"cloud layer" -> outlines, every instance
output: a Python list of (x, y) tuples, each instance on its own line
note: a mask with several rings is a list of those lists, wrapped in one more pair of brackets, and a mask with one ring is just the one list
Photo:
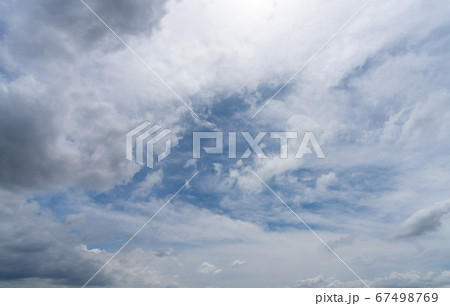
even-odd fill
[[(0, 266), (0, 286), (82, 286), (197, 170), (201, 173), (92, 281), (91, 286), (122, 287), (310, 287), (363, 286), (350, 271), (253, 175), (253, 170), (371, 286), (445, 287), (450, 284), (447, 262), (450, 250), (444, 243), (450, 233), (448, 191), (450, 164), (448, 133), (450, 129), (449, 52), (449, 3), (434, 1), (372, 2), (321, 51), (252, 121), (251, 117), (362, 5), (361, 0), (343, 1), (219, 1), (85, 1), (200, 117), (196, 118), (81, 2), (40, 1), (0, 2)], [(224, 156), (203, 154), (201, 159), (192, 160), (192, 132), (212, 130), (257, 133), (263, 131), (314, 131), (327, 159), (293, 158), (299, 142), (288, 142), (288, 159), (281, 159), (275, 152), (279, 145), (268, 140), (264, 150), (269, 158), (228, 159)], [(125, 160), (125, 134), (145, 120), (173, 130), (172, 153), (152, 171)], [(244, 139), (238, 139), (238, 157), (246, 151)]]

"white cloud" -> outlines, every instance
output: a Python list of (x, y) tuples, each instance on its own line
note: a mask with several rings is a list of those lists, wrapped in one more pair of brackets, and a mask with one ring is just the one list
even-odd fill
[(316, 189), (318, 192), (322, 192), (326, 191), (327, 187), (328, 187), (334, 183), (336, 182), (336, 176), (334, 172), (330, 172), (327, 174), (322, 175), (317, 179), (316, 184)]
[(148, 173), (145, 179), (140, 183), (138, 185), (136, 189), (133, 193), (133, 197), (136, 198), (143, 198), (151, 194), (152, 188), (156, 185), (161, 183), (163, 178), (163, 173), (161, 169), (160, 169), (155, 172)]
[(210, 274), (214, 275), (218, 274), (222, 272), (222, 270), (217, 268), (216, 267), (215, 265), (205, 262), (204, 262), (198, 267), (197, 272), (197, 273), (202, 274)]
[(245, 261), (240, 260), (236, 260), (234, 261), (230, 264), (231, 269), (232, 268), (239, 268), (247, 264), (247, 262)]
[[(413, 270), (409, 271), (403, 272), (393, 272), (386, 276), (382, 277), (378, 277), (372, 280), (365, 280), (371, 288), (409, 288), (446, 287), (450, 286), (450, 271), (444, 271), (440, 274), (436, 274), (433, 272), (423, 273)], [(296, 287), (305, 288), (341, 288), (362, 287), (360, 282), (355, 280), (349, 281), (343, 281), (339, 280), (334, 277), (326, 278), (321, 275), (313, 278), (296, 281)]]
[(222, 171), (223, 165), (219, 163), (213, 163), (213, 167), (215, 172), (219, 175), (220, 175)]
[(313, 278), (311, 278), (297, 281), (295, 284), (296, 287), (301, 288), (313, 288), (328, 287), (339, 286), (339, 281), (337, 280), (333, 277), (326, 279), (321, 275), (318, 276)]

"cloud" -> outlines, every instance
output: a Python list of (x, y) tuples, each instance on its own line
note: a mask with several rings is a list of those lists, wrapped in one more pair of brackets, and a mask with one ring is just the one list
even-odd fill
[[(54, 286), (81, 287), (114, 253), (94, 248), (88, 249), (81, 239), (75, 236), (71, 231), (73, 224), (77, 218), (68, 218), (68, 222), (64, 223), (58, 221), (52, 213), (42, 208), (35, 202), (28, 203), (23, 197), (8, 192), (0, 192), (1, 198), (0, 206), (2, 210), (0, 228), (1, 232), (9, 234), (0, 236), (0, 247), (6, 256), (0, 256), (0, 283), (1, 287)], [(138, 248), (133, 250), (125, 250), (92, 281), (91, 286), (152, 287), (177, 286), (177, 278), (173, 275), (161, 275), (162, 266), (178, 265), (178, 259), (170, 251), (163, 256), (150, 250), (143, 250)], [(36, 282), (36, 279), (42, 279), (42, 283)]]
[[(1, 256), (0, 271), (1, 283), (5, 286), (19, 284), (18, 281), (30, 278), (37, 278), (50, 280), (50, 284), (57, 284), (61, 286), (81, 286), (83, 281), (87, 280), (96, 268), (98, 264), (109, 255), (104, 252), (94, 252), (88, 251), (81, 241), (71, 234), (63, 224), (55, 221), (51, 213), (40, 208), (35, 202), (27, 203), (22, 197), (1, 191), (1, 202), (2, 212), (1, 233), (9, 233), (0, 237), (1, 250), (10, 256)], [(101, 276), (98, 280), (98, 284), (105, 284), (108, 282)]]
[(319, 177), (316, 182), (316, 190), (320, 192), (324, 192), (329, 186), (336, 182), (336, 176), (334, 172), (329, 172), (328, 174), (324, 174)]
[(133, 193), (132, 197), (137, 198), (144, 198), (148, 196), (151, 192), (153, 187), (156, 185), (161, 183), (163, 178), (163, 173), (161, 169), (157, 170), (158, 171), (148, 173), (146, 177), (143, 181), (139, 183), (136, 189)]
[[(0, 93), (3, 102), (0, 106), (0, 148), (1, 152), (0, 168), (4, 174), (0, 178), (2, 188), (21, 190), (55, 190), (75, 185), (101, 189), (110, 188), (122, 180), (128, 180), (131, 174), (136, 171), (121, 159), (123, 146), (120, 140), (124, 128), (121, 117), (111, 106), (105, 103), (97, 103), (93, 105), (83, 104), (81, 100), (75, 110), (76, 101), (65, 96), (63, 91), (37, 80), (32, 76), (23, 76), (0, 87)], [(55, 102), (58, 106), (52, 107)]]
[[(67, 2), (45, 0), (40, 2), (26, 1), (26, 5), (18, 7), (15, 3), (1, 3), (0, 21), (6, 26), (2, 32), (0, 48), (0, 95), (2, 102), (0, 106), (0, 168), (3, 174), (0, 178), (1, 187), (12, 189), (25, 189), (46, 191), (76, 186), (104, 190), (127, 181), (139, 168), (123, 161), (123, 134), (139, 120), (154, 119), (149, 116), (132, 114), (124, 105), (139, 104), (144, 100), (137, 97), (139, 93), (148, 98), (148, 84), (133, 89), (119, 98), (117, 92), (125, 93), (131, 89), (124, 82), (125, 77), (121, 57), (125, 48), (92, 13), (79, 1)], [(86, 1), (121, 35), (149, 37), (165, 13), (165, 1), (138, 1), (125, 5), (120, 1)], [(86, 74), (86, 70), (96, 58), (109, 70), (110, 84), (103, 88), (104, 83), (92, 72)], [(174, 111), (170, 111), (170, 107), (164, 106), (175, 120)], [(129, 73), (136, 75), (133, 67)]]
[(423, 235), (438, 230), (441, 225), (441, 220), (444, 216), (450, 212), (450, 201), (443, 202), (437, 203), (431, 207), (422, 209), (417, 211), (406, 220), (400, 227), (398, 237), (414, 237)]
[(297, 281), (295, 284), (295, 287), (302, 288), (321, 288), (339, 286), (339, 281), (333, 277), (326, 279), (321, 275), (318, 276), (313, 278), (311, 278)]
[[(444, 271), (439, 274), (435, 274), (434, 272), (423, 273), (413, 270), (401, 272), (393, 272), (386, 276), (381, 277), (377, 277), (372, 280), (365, 280), (371, 288), (416, 288), (425, 287), (423, 288), (433, 287), (438, 288), (450, 286), (450, 271)], [(297, 281), (295, 286), (301, 288), (345, 288), (362, 287), (361, 282), (357, 280), (347, 281), (342, 281), (333, 277), (326, 278), (321, 275), (311, 278)]]
[(220, 269), (216, 268), (216, 266), (212, 264), (205, 262), (204, 262), (198, 267), (197, 272), (197, 273), (202, 274), (208, 274), (215, 275), (220, 273), (223, 271)]
[(172, 249), (165, 251), (157, 252), (155, 255), (159, 257), (165, 257), (173, 255), (174, 251), (173, 253), (173, 249)]
[(343, 236), (338, 238), (338, 239), (330, 241), (327, 242), (327, 244), (330, 248), (334, 250), (342, 246), (349, 245), (353, 244), (355, 241), (355, 236), (353, 235), (347, 235)]
[(217, 175), (220, 175), (222, 171), (223, 165), (219, 163), (213, 163), (213, 167), (215, 172), (216, 172)]
[[(52, 0), (45, 0), (41, 1), (24, 1), (25, 6), (18, 7), (16, 3), (1, 3), (2, 12), (1, 19), (7, 25), (0, 50), (0, 61), (3, 57), (7, 69), (19, 69), (23, 72), (29, 72), (31, 67), (37, 65), (42, 67), (46, 64), (55, 65), (56, 62), (65, 61), (75, 61), (84, 53), (100, 51), (106, 52), (112, 49), (124, 48), (102, 23), (79, 1), (71, 2), (64, 2)], [(165, 14), (165, 0), (155, 0), (151, 1), (143, 0), (134, 1), (125, 5), (120, 1), (115, 0), (107, 2), (92, 0), (86, 2), (113, 30), (121, 36), (145, 34), (150, 34)], [(23, 59), (22, 64), (7, 60), (16, 57)]]
[[(346, 281), (349, 272), (316, 240), (249, 170), (253, 170), (327, 241), (331, 242), (350, 266), (373, 282), (447, 285), (448, 271), (431, 276), (422, 272), (408, 272), (412, 265), (421, 271), (446, 270), (450, 250), (440, 242), (422, 236), (438, 228), (448, 210), (446, 205), (420, 211), (424, 204), (447, 197), (450, 166), (448, 154), (449, 99), (448, 3), (433, 4), (423, 0), (372, 3), (339, 34), (253, 121), (248, 119), (361, 5), (360, 0), (318, 1), (228, 1), (135, 1), (131, 2), (90, 0), (86, 1), (204, 120), (193, 120), (183, 104), (78, 1), (0, 2), (0, 212), (1, 285), (81, 286), (182, 184), (195, 168), (202, 171), (103, 272), (93, 281), (92, 286), (284, 286), (298, 279), (301, 286), (362, 285), (357, 281)], [(188, 146), (191, 130), (240, 128), (255, 131), (314, 131), (327, 156), (326, 160), (304, 159), (230, 160), (213, 157), (194, 160)], [(124, 134), (145, 119), (175, 131), (172, 154), (150, 175), (124, 157)], [(401, 226), (399, 235), (416, 239), (388, 240), (399, 226), (391, 218), (407, 211), (417, 211)], [(215, 278), (193, 277), (197, 270), (212, 274), (222, 270), (204, 259), (231, 268)], [(252, 263), (243, 269), (230, 269), (245, 264), (238, 257)], [(447, 234), (448, 227), (441, 228), (442, 237)]]
[(239, 268), (247, 264), (247, 262), (246, 261), (236, 260), (234, 261), (230, 264), (231, 269), (232, 268)]

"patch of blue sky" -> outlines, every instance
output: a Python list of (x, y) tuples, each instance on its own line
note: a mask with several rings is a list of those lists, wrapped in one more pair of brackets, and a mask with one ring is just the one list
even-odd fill
[(0, 40), (3, 40), (5, 36), (6, 27), (5, 23), (0, 20)]
[[(309, 230), (306, 226), (293, 216), (292, 221), (288, 222), (284, 221), (285, 222), (275, 222), (271, 221), (266, 223), (265, 229), (268, 231), (273, 232), (280, 232), (298, 230), (303, 230), (307, 231)], [(319, 229), (313, 224), (307, 224), (309, 225), (311, 229), (315, 230)]]
[(242, 120), (244, 116), (248, 113), (250, 106), (245, 100), (246, 96), (242, 94), (234, 94), (227, 96), (223, 96), (219, 95), (213, 98), (214, 103), (207, 108), (208, 117), (207, 119), (215, 124), (222, 129), (234, 129), (241, 128), (241, 125), (246, 123), (249, 124), (252, 122), (248, 121)]
[(29, 201), (34, 201), (38, 203), (42, 208), (50, 210), (55, 217), (61, 222), (64, 222), (67, 216), (67, 215), (71, 213), (71, 207), (73, 203), (73, 199), (71, 198), (71, 194), (70, 190), (65, 192), (60, 192), (37, 196), (29, 199)]

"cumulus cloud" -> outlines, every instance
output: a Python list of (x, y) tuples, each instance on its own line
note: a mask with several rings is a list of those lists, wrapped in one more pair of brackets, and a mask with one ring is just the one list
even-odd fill
[(413, 237), (423, 235), (438, 230), (441, 225), (441, 220), (444, 216), (450, 212), (450, 202), (447, 201), (438, 203), (430, 207), (419, 210), (412, 215), (405, 221), (401, 224), (399, 232), (398, 237)]
[[(135, 75), (135, 71), (124, 72), (121, 57), (125, 48), (92, 13), (80, 2), (45, 1), (29, 1), (19, 7), (14, 3), (1, 3), (0, 23), (7, 25), (2, 31), (0, 50), (0, 95), (3, 102), (0, 106), (0, 150), (2, 154), (0, 165), (3, 173), (0, 182), (3, 187), (20, 189), (29, 188), (42, 190), (81, 186), (103, 190), (128, 180), (139, 169), (123, 162), (123, 134), (139, 121), (154, 119), (150, 116), (139, 118), (128, 106), (142, 104), (143, 99), (139, 95), (148, 96), (148, 85), (132, 89), (135, 94), (131, 94), (130, 89), (124, 80), (129, 73)], [(123, 5), (122, 1), (86, 1), (121, 35), (149, 37), (165, 13), (165, 1), (147, 1), (143, 0)], [(97, 59), (103, 62), (100, 66), (107, 67), (111, 83), (105, 87), (104, 78), (85, 71)], [(119, 98), (117, 91), (126, 93)], [(122, 90), (118, 89), (121, 82)]]
[[(0, 166), (4, 175), (0, 177), (0, 182), (3, 187), (11, 189), (47, 190), (62, 188), (75, 185), (101, 189), (110, 188), (122, 180), (127, 180), (131, 174), (135, 172), (137, 168), (132, 168), (121, 160), (122, 147), (120, 142), (123, 126), (121, 117), (110, 105), (103, 103), (98, 103), (94, 105), (79, 103), (77, 110), (72, 109), (76, 102), (69, 98), (59, 89), (51, 89), (49, 85), (37, 80), (31, 76), (25, 76), (8, 83), (0, 88), (0, 94), (4, 102), (0, 106), (0, 146), (2, 154)], [(82, 121), (84, 126), (78, 126)]]
[(205, 262), (204, 262), (198, 267), (197, 272), (197, 273), (202, 274), (208, 274), (215, 275), (220, 273), (223, 271), (220, 269), (216, 268), (216, 266), (212, 264)]
[[(370, 287), (381, 288), (403, 288), (401, 287), (409, 288), (432, 287), (450, 287), (450, 271), (444, 271), (439, 274), (433, 272), (423, 273), (413, 270), (402, 272), (393, 272), (386, 276), (381, 277), (377, 277), (372, 280), (365, 280)], [(297, 281), (295, 286), (301, 288), (343, 288), (362, 287), (361, 282), (357, 280), (347, 281), (343, 281), (333, 277), (326, 278), (321, 275), (311, 278)]]
[[(36, 202), (28, 203), (23, 197), (3, 192), (1, 203), (2, 210), (1, 233), (9, 233), (0, 237), (1, 241), (0, 245), (4, 253), (10, 256), (2, 256), (0, 273), (2, 281), (6, 284), (28, 278), (36, 278), (49, 279), (56, 283), (67, 286), (77, 286), (81, 284), (101, 260), (107, 257), (102, 253), (89, 252), (84, 245), (61, 224), (55, 221), (51, 213), (41, 210)], [(104, 279), (100, 276), (98, 284), (105, 284)]]
[[(0, 47), (0, 57), (6, 65), (5, 69), (15, 69), (19, 68), (21, 72), (30, 72), (30, 65), (44, 67), (45, 64), (55, 65), (56, 62), (65, 61), (76, 61), (83, 53), (101, 50), (107, 53), (110, 49), (125, 48), (116, 39), (112, 37), (108, 29), (94, 17), (81, 2), (63, 2), (52, 0), (45, 0), (41, 1), (24, 1), (25, 6), (17, 7), (17, 3), (5, 2), (1, 4), (2, 11), (1, 20), (8, 25), (3, 37), (4, 44)], [(165, 14), (165, 0), (142, 0), (130, 2), (126, 5), (121, 1), (110, 1), (106, 2), (94, 0), (85, 2), (90, 6), (120, 35), (137, 35), (142, 33), (150, 34)], [(18, 57), (24, 62), (18, 63), (13, 60)]]
[[(114, 253), (95, 248), (88, 248), (82, 240), (71, 232), (72, 226), (76, 222), (80, 222), (81, 216), (71, 217), (65, 223), (59, 222), (51, 212), (42, 208), (35, 202), (27, 202), (23, 197), (7, 192), (1, 192), (1, 201), (0, 228), (2, 233), (9, 233), (0, 237), (0, 247), (6, 256), (0, 256), (0, 286), (5, 287), (25, 287), (29, 286), (46, 287), (58, 286), (81, 287)], [(178, 259), (170, 251), (163, 256), (150, 250), (135, 249), (125, 251), (93, 280), (90, 286), (153, 287), (179, 286), (175, 275), (161, 275), (162, 267), (169, 265), (178, 265)], [(38, 278), (44, 281), (37, 282)]]
[(321, 275), (318, 276), (313, 278), (311, 278), (297, 281), (295, 284), (296, 287), (301, 288), (309, 288), (334, 287), (334, 286), (338, 287), (339, 281), (333, 277), (327, 279), (325, 278)]

